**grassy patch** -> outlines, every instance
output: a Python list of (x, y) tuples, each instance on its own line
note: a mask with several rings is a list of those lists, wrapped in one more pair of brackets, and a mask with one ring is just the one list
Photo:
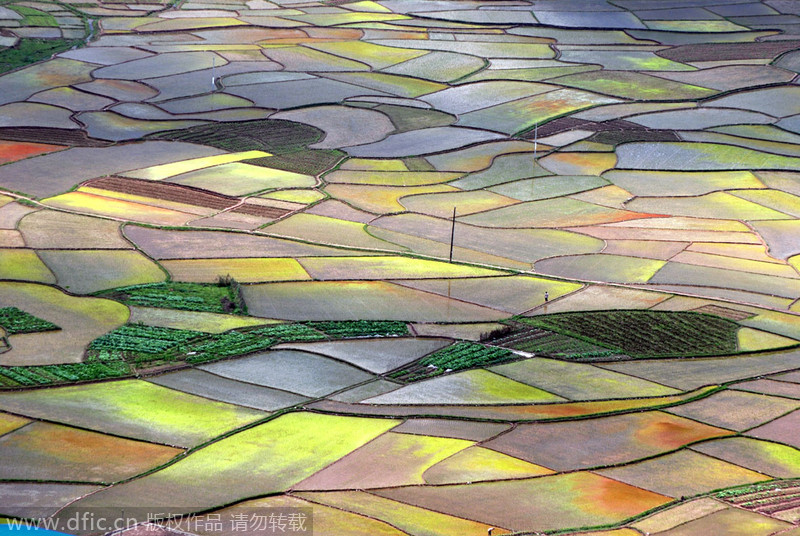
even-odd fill
[(22, 38), (15, 46), (0, 50), (0, 73), (6, 72), (30, 64), (43, 60), (48, 59), (55, 54), (69, 50), (82, 42), (82, 40)]
[(49, 13), (25, 6), (19, 5), (9, 5), (8, 8), (23, 16), (23, 19), (19, 21), (22, 26), (45, 27), (58, 27), (58, 23), (54, 17)]
[(127, 305), (146, 307), (152, 307), (218, 313), (239, 314), (247, 313), (239, 292), (238, 285), (232, 278), (221, 278), (219, 284), (184, 283), (172, 282), (141, 285), (119, 288), (99, 293), (99, 296), (116, 300)]
[(8, 335), (12, 335), (22, 333), (32, 333), (48, 331), (60, 330), (60, 327), (48, 321), (25, 312), (15, 307), (0, 308), (0, 324), (5, 330)]
[(694, 312), (628, 311), (609, 311), (564, 313), (521, 319), (519, 321), (541, 329), (555, 332), (637, 358), (652, 357), (679, 357), (732, 354), (737, 352), (737, 333), (739, 325), (730, 320), (715, 316)]
[(490, 347), (471, 342), (461, 341), (421, 359), (410, 367), (391, 374), (390, 377), (408, 382), (416, 381), (436, 376), (446, 372), (462, 370), (477, 367), (482, 367), (499, 363), (515, 358), (515, 354), (504, 348)]

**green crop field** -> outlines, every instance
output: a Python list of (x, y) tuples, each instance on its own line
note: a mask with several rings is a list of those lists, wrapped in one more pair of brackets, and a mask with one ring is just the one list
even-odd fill
[(231, 282), (227, 281), (222, 284), (207, 284), (176, 282), (141, 285), (119, 288), (101, 293), (97, 295), (117, 300), (128, 305), (147, 307), (156, 307), (206, 312), (239, 314), (247, 311), (238, 292), (238, 285), (235, 281)]
[(613, 352), (623, 353), (635, 357), (648, 357), (718, 355), (735, 353), (737, 349), (736, 333), (740, 326), (731, 320), (701, 313), (684, 312), (622, 311), (603, 311), (597, 312), (566, 313), (521, 319), (526, 324), (581, 339), (591, 344), (602, 346)]
[(25, 312), (15, 307), (5, 307), (0, 309), (0, 327), (4, 328), (8, 335), (12, 335), (22, 333), (32, 333), (56, 330), (62, 329), (53, 323)]

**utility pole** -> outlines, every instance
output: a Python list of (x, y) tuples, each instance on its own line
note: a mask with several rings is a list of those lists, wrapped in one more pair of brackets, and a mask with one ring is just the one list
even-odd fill
[(451, 232), (449, 261), (451, 264), (453, 260), (454, 238), (455, 229), (456, 215), (456, 207), (454, 206), (453, 212)]

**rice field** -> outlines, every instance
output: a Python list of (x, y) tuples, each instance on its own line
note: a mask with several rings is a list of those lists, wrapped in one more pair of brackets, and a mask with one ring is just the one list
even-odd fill
[[(778, 0), (643, 2), (630, 0), (475, 2), (320, 0), (186, 0), (176, 3), (7, 1), (0, 6), (0, 520), (85, 513), (102, 506), (120, 514), (158, 503), (174, 513), (246, 517), (297, 508), (310, 513), (314, 532), (335, 536), (554, 533), (567, 535), (794, 534), (800, 517), (794, 481), (800, 478), (800, 319), (800, 91), (793, 82), (800, 71), (800, 13), (792, 1)], [(182, 527), (173, 519), (157, 532), (217, 536), (215, 527)]]

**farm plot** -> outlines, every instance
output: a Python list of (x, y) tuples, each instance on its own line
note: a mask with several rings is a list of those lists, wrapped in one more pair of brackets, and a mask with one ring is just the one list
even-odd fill
[(625, 283), (630, 284), (645, 283), (652, 279), (665, 265), (665, 261), (645, 259), (637, 257), (605, 254), (599, 255), (588, 254), (546, 259), (536, 261), (533, 266), (537, 272), (558, 277), (614, 283)]
[(254, 384), (288, 391), (311, 397), (319, 397), (371, 379), (372, 375), (353, 367), (322, 356), (299, 351), (285, 350), (276, 350), (241, 359), (202, 366), (203, 370), (225, 377)]
[(288, 281), (307, 280), (311, 278), (297, 260), (289, 258), (227, 258), (223, 259), (186, 259), (161, 261), (161, 265), (169, 272), (175, 281), (186, 281), (204, 283), (212, 283), (224, 277), (230, 277), (243, 283), (278, 281)]
[(38, 318), (15, 307), (5, 307), (0, 309), (0, 325), (5, 331), (5, 335), (13, 335), (21, 333), (32, 333), (61, 330), (61, 328), (49, 321)]
[(630, 524), (631, 527), (644, 532), (655, 534), (675, 528), (687, 522), (704, 517), (714, 512), (722, 510), (726, 508), (723, 503), (711, 498), (705, 497), (684, 502), (673, 505), (653, 514), (647, 516), (642, 519)]
[(710, 456), (778, 478), (790, 478), (796, 476), (800, 470), (800, 451), (794, 448), (777, 443), (744, 437), (735, 437), (701, 443), (690, 447), (694, 450)]
[[(528, 265), (537, 260), (547, 257), (597, 252), (603, 249), (604, 243), (597, 239), (571, 232), (549, 229), (511, 229), (485, 228), (457, 223), (455, 233), (455, 246), (504, 258), (519, 261)], [(400, 215), (383, 217), (371, 223), (370, 232), (376, 233), (383, 229), (449, 245), (452, 230), (450, 224), (445, 220), (413, 214)], [(453, 255), (456, 260), (461, 260), (460, 256)], [(487, 262), (480, 259), (481, 264)], [(498, 264), (496, 260), (492, 264)]]
[(112, 288), (163, 281), (166, 277), (164, 273), (157, 265), (137, 251), (125, 250), (42, 250), (38, 253), (56, 275), (60, 287), (78, 294), (88, 294)]
[(216, 166), (171, 177), (167, 180), (174, 183), (202, 189), (230, 196), (241, 196), (269, 189), (312, 187), (316, 185), (316, 180), (311, 176), (239, 162)]
[[(3, 282), (0, 286), (0, 303), (11, 304), (25, 312), (60, 327), (57, 331), (38, 332), (34, 334), (20, 334), (11, 336), (10, 341), (12, 349), (2, 354), (2, 365), (43, 365), (59, 363), (76, 363), (83, 360), (85, 348), (95, 338), (125, 323), (129, 315), (127, 308), (114, 301), (94, 298), (70, 296), (53, 287), (28, 283)], [(59, 348), (58, 352), (53, 352), (51, 348)]]
[(740, 329), (736, 323), (724, 318), (692, 312), (634, 311), (609, 311), (608, 312), (566, 313), (521, 319), (527, 324), (590, 341), (612, 349), (618, 349), (633, 357), (717, 355), (737, 352), (736, 332)]
[(22, 518), (30, 518), (53, 515), (63, 507), (82, 497), (89, 495), (103, 488), (97, 485), (50, 483), (20, 482), (18, 483), (0, 483), (0, 494), (3, 498), (2, 514)]
[(42, 210), (27, 216), (20, 221), (19, 229), (28, 247), (46, 249), (132, 249), (132, 245), (121, 236), (118, 222), (116, 222), (61, 212), (46, 210)]
[(452, 405), (416, 404), (378, 406), (376, 405), (339, 403), (328, 400), (312, 403), (310, 407), (324, 411), (330, 411), (343, 414), (423, 417), (460, 418), (511, 421), (545, 421), (592, 416), (599, 416), (624, 412), (632, 410), (659, 409), (666, 406), (677, 405), (693, 399), (707, 395), (719, 388), (714, 386), (678, 395), (618, 400), (602, 400), (583, 402), (568, 402), (545, 404), (538, 403), (461, 407)]
[(188, 159), (171, 161), (157, 165), (136, 169), (132, 169), (121, 174), (125, 177), (158, 181), (208, 168), (239, 162), (243, 160), (261, 158), (271, 156), (270, 153), (255, 150), (232, 153), (227, 153)]
[(607, 370), (593, 365), (542, 358), (533, 358), (493, 367), (492, 371), (520, 382), (540, 388), (571, 400), (596, 400), (635, 397), (660, 396), (678, 394), (677, 390), (655, 382), (645, 380), (629, 375)]
[(485, 441), (508, 430), (510, 426), (506, 424), (487, 422), (474, 422), (445, 419), (414, 418), (407, 420), (392, 431), (399, 433), (434, 436), (475, 441)]
[[(399, 213), (405, 211), (406, 203), (400, 200), (410, 196), (457, 192), (453, 187), (445, 185), (405, 186), (381, 186), (350, 184), (328, 184), (324, 189), (328, 194), (351, 205), (372, 213), (381, 214)], [(448, 208), (452, 209), (452, 203)]]
[(648, 309), (670, 298), (669, 294), (613, 286), (591, 285), (560, 299), (554, 303), (548, 303), (547, 308), (541, 308), (534, 311), (530, 314), (552, 314), (564, 312), (621, 309)]
[(800, 407), (800, 401), (788, 399), (738, 391), (723, 391), (707, 398), (669, 409), (669, 412), (713, 425), (737, 431), (743, 431), (763, 424)]
[[(766, 536), (783, 532), (791, 527), (791, 525), (766, 516), (744, 511), (738, 508), (727, 508), (689, 521), (677, 528), (663, 534), (703, 534), (712, 531), (722, 531), (726, 534), (748, 536)], [(786, 533), (791, 534), (791, 531)]]
[(796, 428), (797, 423), (800, 418), (800, 412), (794, 411), (771, 421), (759, 427), (748, 431), (747, 435), (763, 439), (775, 441), (793, 446), (800, 449), (800, 442), (797, 437), (793, 432)]
[(397, 390), (365, 400), (368, 404), (409, 404), (414, 405), (437, 404), (497, 404), (534, 403), (564, 401), (563, 398), (537, 388), (522, 384), (485, 370), (475, 369), (438, 377), (403, 387)]
[(176, 210), (199, 215), (209, 215), (232, 207), (237, 204), (238, 199), (231, 196), (226, 196), (199, 189), (161, 181), (116, 177), (107, 177), (90, 181), (82, 186), (79, 191), (111, 198), (131, 201), (163, 208)]
[(26, 249), (10, 249), (2, 248), (0, 251), (3, 257), (3, 264), (0, 268), (0, 278), (7, 280), (13, 280), (26, 281), (51, 284), (56, 282), (55, 276), (47, 266), (41, 260), (34, 251)]
[(420, 484), (424, 484), (423, 473), (431, 466), (473, 445), (473, 443), (465, 440), (393, 433), (389, 432), (381, 436), (307, 479), (295, 485), (294, 490), (307, 491), (364, 489)]
[(308, 398), (296, 394), (221, 377), (211, 373), (195, 369), (189, 369), (182, 371), (165, 374), (148, 380), (152, 383), (205, 398), (265, 411), (273, 411), (305, 402)]
[(320, 354), (349, 363), (377, 374), (382, 374), (395, 369), (450, 344), (451, 340), (445, 339), (423, 338), (381, 338), (377, 339), (307, 343), (287, 343), (277, 347), (291, 349)]
[(234, 329), (275, 323), (279, 321), (245, 316), (206, 312), (188, 311), (164, 308), (129, 306), (131, 312), (130, 323), (141, 323), (145, 325), (176, 329), (193, 330), (208, 333), (220, 333)]
[(401, 281), (396, 283), (409, 287), (468, 302), (513, 314), (520, 314), (535, 308), (543, 304), (545, 291), (551, 300), (562, 297), (581, 288), (578, 284), (528, 276), (511, 276), (505, 277), (462, 279), (444, 279)]
[(621, 464), (676, 449), (693, 442), (730, 435), (731, 432), (660, 412), (639, 413), (585, 420), (554, 423), (521, 425), (510, 432), (483, 444), (484, 446), (527, 461), (559, 471), (565, 471)]
[[(405, 536), (405, 533), (383, 521), (316, 503), (311, 503), (294, 496), (282, 495), (246, 501), (217, 511), (213, 513), (225, 519), (252, 519), (265, 509), (278, 512), (285, 508), (313, 508), (313, 529), (319, 534), (335, 534), (351, 536)], [(197, 529), (193, 528), (194, 534), (214, 536), (219, 533), (213, 530), (209, 530), (201, 523)], [(182, 520), (167, 525), (175, 529), (188, 528), (187, 520)]]
[(597, 471), (601, 475), (640, 488), (676, 498), (697, 495), (724, 488), (769, 480), (769, 476), (688, 450), (681, 451), (640, 462), (619, 467)]
[(404, 249), (388, 242), (375, 238), (365, 231), (365, 224), (310, 214), (297, 214), (271, 225), (265, 230), (271, 235), (297, 239), (327, 245), (340, 246), (381, 251), (400, 251)]
[(540, 200), (521, 203), (459, 218), (461, 222), (478, 226), (497, 228), (557, 228), (571, 226), (594, 225), (642, 218), (642, 214), (628, 211), (613, 209), (565, 197), (551, 200)]
[(28, 419), (14, 415), (5, 413), (0, 413), (0, 435), (4, 435), (28, 424), (33, 421)]
[[(265, 151), (274, 156), (253, 157), (248, 163), (312, 176), (323, 172), (334, 166), (344, 155), (337, 151), (313, 150), (305, 149), (308, 145), (318, 142), (323, 135), (322, 131), (312, 126), (290, 121), (274, 119), (246, 121), (201, 126), (155, 134), (151, 136), (157, 139), (189, 142), (215, 147), (229, 151)], [(348, 89), (353, 86), (343, 85)]]
[(443, 262), (405, 257), (388, 256), (378, 257), (348, 257), (340, 258), (332, 257), (299, 259), (300, 263), (315, 280), (374, 280), (397, 279), (435, 278), (459, 278), (482, 277), (497, 275), (503, 275), (503, 272), (463, 265), (456, 265)]
[(0, 140), (0, 163), (4, 164), (44, 154), (51, 152), (65, 149), (65, 146), (27, 142), (21, 142)]
[(362, 384), (358, 386), (328, 396), (327, 398), (334, 401), (352, 404), (360, 402), (368, 398), (374, 397), (398, 388), (400, 384), (380, 379)]
[(29, 193), (38, 197), (47, 197), (61, 193), (90, 178), (110, 175), (137, 167), (157, 165), (180, 160), (221, 154), (218, 149), (183, 143), (178, 144), (172, 143), (147, 142), (136, 145), (136, 150), (132, 151), (124, 144), (108, 147), (74, 147), (67, 150), (43, 155), (9, 164), (0, 171), (0, 184), (11, 190)]
[[(591, 525), (612, 524), (671, 501), (668, 497), (587, 472), (576, 472), (568, 474), (509, 481), (446, 486), (408, 487), (375, 492), (380, 496), (441, 512), (519, 531), (535, 531), (552, 530)], [(514, 504), (515, 508), (508, 508), (508, 504)]]
[(423, 475), (425, 482), (434, 485), (517, 479), (554, 474), (550, 469), (537, 465), (485, 448), (474, 446), (463, 450), (429, 468)]
[(457, 207), (459, 215), (466, 215), (516, 204), (517, 200), (491, 192), (480, 190), (478, 191), (454, 192), (409, 192), (398, 202), (404, 207), (410, 211), (437, 217), (447, 217), (451, 215), (453, 207)]
[(776, 379), (763, 379), (750, 381), (737, 384), (733, 387), (738, 390), (788, 398), (800, 399), (800, 385), (786, 381), (780, 381), (780, 376), (774, 377)]
[[(165, 230), (134, 226), (126, 226), (124, 234), (148, 255), (159, 260), (176, 259), (241, 258), (245, 251), (249, 257), (263, 258), (307, 256), (344, 255), (344, 250), (331, 248), (264, 236), (257, 236), (235, 232), (176, 230)], [(371, 254), (350, 250), (349, 254), (356, 255)]]
[(92, 430), (169, 445), (186, 446), (196, 445), (223, 433), (263, 418), (267, 414), (182, 393), (142, 381), (125, 380), (117, 382), (55, 388), (51, 389), (0, 394), (0, 406), (5, 410), (37, 418), (43, 418)]
[[(283, 491), (334, 462), (394, 427), (398, 422), (393, 420), (327, 416), (308, 413), (292, 413), (230, 436), (196, 451), (180, 461), (146, 477), (105, 490), (72, 505), (76, 509), (106, 506), (124, 507), (138, 505), (143, 495), (162, 505), (170, 505), (175, 513), (187, 513), (228, 504), (243, 499)], [(212, 477), (219, 485), (211, 487), (200, 485)]]
[(459, 341), (452, 345), (437, 351), (421, 359), (417, 362), (389, 375), (391, 378), (406, 382), (412, 382), (430, 378), (448, 372), (487, 366), (518, 358), (515, 354), (503, 348), (490, 347), (475, 343), (464, 341)]
[(779, 352), (733, 357), (698, 359), (687, 360), (683, 359), (653, 360), (608, 364), (601, 365), (603, 368), (642, 378), (665, 385), (681, 389), (695, 389), (704, 385), (719, 384), (735, 380), (751, 378), (756, 376), (796, 369), (797, 351), (783, 351)]
[[(738, 507), (762, 515), (758, 517), (768, 516), (792, 523), (796, 523), (800, 518), (797, 505), (800, 492), (799, 482), (795, 479), (770, 483), (760, 484), (718, 492), (717, 497)], [(773, 521), (773, 527), (786, 528), (792, 525), (782, 524), (777, 521)], [(748, 514), (757, 519), (755, 515)], [(733, 511), (742, 512), (737, 509)]]
[(184, 451), (179, 449), (120, 438), (55, 424), (37, 422), (0, 438), (0, 478), (7, 480), (62, 481), (109, 483), (132, 477), (165, 463)]
[(375, 320), (408, 320), (434, 322), (448, 322), (491, 321), (503, 318), (505, 314), (494, 310), (451, 300), (431, 294), (401, 287), (388, 282), (338, 282), (276, 283), (244, 286), (243, 292), (250, 313), (258, 316), (291, 320), (354, 320), (358, 319)]
[(158, 225), (179, 226), (185, 225), (189, 221), (196, 218), (196, 215), (174, 210), (162, 208), (151, 205), (111, 198), (85, 192), (76, 191), (44, 199), (43, 204), (57, 208), (83, 213), (110, 217), (119, 220), (140, 222)]
[[(460, 533), (469, 534), (486, 532), (491, 526), (487, 524), (473, 521), (468, 518), (458, 517), (396, 501), (361, 491), (340, 491), (336, 492), (304, 492), (296, 494), (314, 505), (327, 505), (350, 512), (358, 513), (367, 517), (382, 520), (404, 531), (403, 534), (419, 534), (423, 536), (446, 536)], [(499, 528), (501, 534), (508, 531)]]
[(312, 341), (326, 338), (323, 334), (302, 324), (274, 324), (252, 328), (242, 328), (210, 335), (195, 331), (129, 324), (97, 339), (90, 344), (88, 355), (101, 361), (109, 359), (123, 360), (148, 369), (178, 362), (193, 364), (205, 363), (265, 350), (280, 341)]
[[(244, 313), (241, 302), (235, 290), (235, 281), (225, 280), (220, 283), (231, 283), (225, 284), (210, 285), (176, 282), (148, 284), (117, 288), (99, 294), (129, 305), (143, 307), (167, 307), (171, 309), (217, 313)], [(229, 307), (224, 306), (228, 303)]]

